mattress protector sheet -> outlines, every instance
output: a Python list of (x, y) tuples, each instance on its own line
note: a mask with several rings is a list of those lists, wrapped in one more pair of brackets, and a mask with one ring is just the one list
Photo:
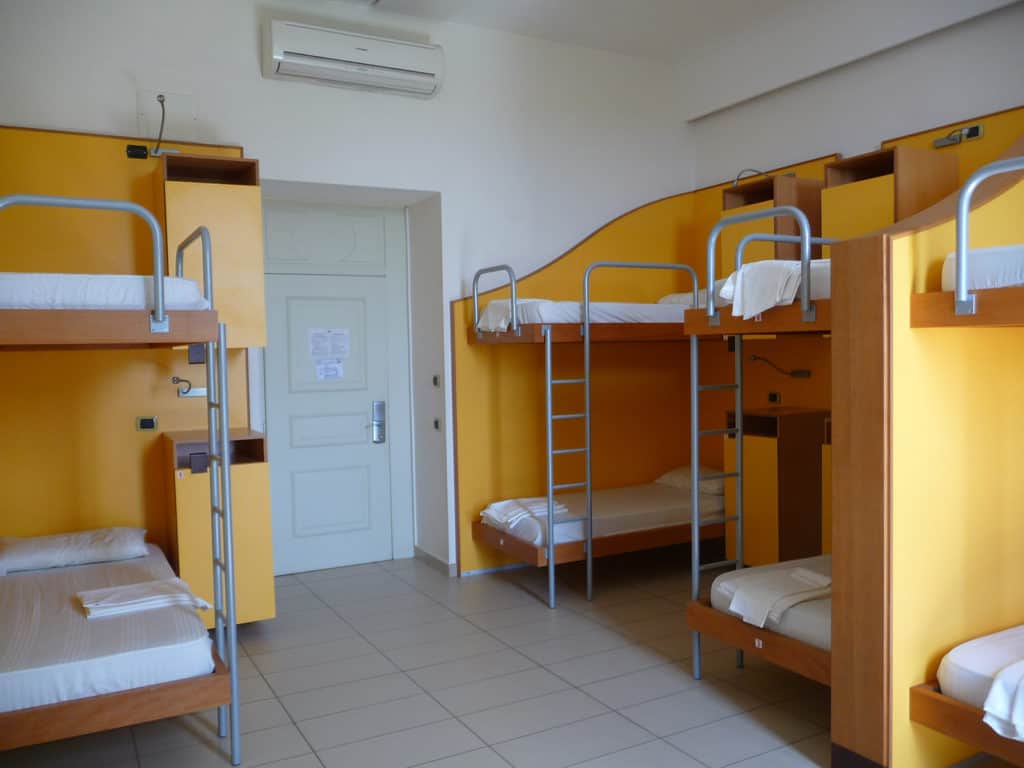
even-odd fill
[[(56, 310), (61, 309), (96, 310), (144, 310), (153, 308), (153, 276), (49, 273), (0, 273), (0, 309)], [(210, 308), (209, 302), (203, 297), (197, 282), (185, 278), (165, 277), (164, 282), (165, 308), (169, 310), (205, 310)]]
[[(686, 305), (670, 303), (660, 304), (637, 303), (591, 302), (591, 323), (682, 323)], [(570, 301), (553, 301), (541, 299), (517, 299), (517, 316), (520, 324), (544, 324), (571, 323), (578, 324), (583, 322), (582, 303)], [(489, 302), (480, 317), (477, 329), (484, 332), (502, 332), (509, 329), (511, 322), (511, 308), (508, 299)]]
[[(1024, 285), (1024, 244), (1010, 246), (975, 249), (969, 250), (968, 267), (968, 290), (988, 289)], [(942, 291), (950, 291), (955, 290), (956, 253), (949, 253), (944, 261), (942, 273)]]
[[(599, 537), (691, 523), (689, 492), (667, 485), (654, 483), (593, 491), (594, 536)], [(584, 540), (585, 493), (557, 494), (556, 499), (564, 504), (568, 511), (555, 517), (555, 544)], [(548, 521), (546, 514), (532, 516), (533, 524), (525, 526), (520, 522), (513, 531), (498, 525), (484, 513), (481, 518), (483, 522), (536, 546), (546, 545)], [(703, 518), (721, 516), (724, 511), (724, 496), (702, 495), (701, 500), (701, 513)]]
[(89, 621), (76, 595), (79, 591), (171, 578), (175, 575), (160, 550), (153, 545), (147, 545), (147, 556), (123, 561), (13, 573), (0, 577), (0, 713), (160, 683), (211, 673), (213, 669), (210, 638), (195, 609), (181, 605)]
[[(800, 603), (786, 610), (778, 621), (769, 618), (764, 628), (827, 651), (831, 650), (831, 596)], [(737, 584), (746, 579), (757, 579), (763, 574), (785, 569), (804, 568), (823, 575), (831, 576), (831, 555), (824, 555), (815, 557), (729, 571), (718, 576), (712, 584), (710, 596), (712, 607), (741, 619), (739, 614), (730, 611), (729, 607), (736, 592)]]

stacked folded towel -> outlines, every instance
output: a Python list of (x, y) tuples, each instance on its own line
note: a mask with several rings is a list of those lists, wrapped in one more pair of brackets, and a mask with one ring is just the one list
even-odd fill
[(77, 593), (87, 617), (91, 619), (122, 615), (172, 606), (183, 605), (202, 610), (211, 608), (207, 602), (193, 595), (186, 583), (177, 578), (166, 579), (85, 591)]
[(997, 673), (990, 688), (983, 707), (985, 714), (982, 720), (1001, 736), (1019, 741), (1024, 741), (1024, 661), (1019, 661), (1005, 667)]
[(831, 592), (831, 576), (802, 567), (789, 569), (773, 569), (740, 581), (729, 607), (730, 611), (740, 615), (745, 621), (762, 629), (769, 620), (779, 622), (786, 610), (800, 603), (829, 596)]
[[(501, 527), (511, 530), (517, 523), (528, 517), (546, 516), (548, 512), (548, 501), (546, 497), (531, 497), (495, 502), (488, 506), (482, 514)], [(554, 503), (554, 516), (565, 516), (569, 511), (565, 504), (556, 499)]]

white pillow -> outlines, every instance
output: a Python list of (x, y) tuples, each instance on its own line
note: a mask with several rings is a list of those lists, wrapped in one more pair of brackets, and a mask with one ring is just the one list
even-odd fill
[(145, 529), (121, 527), (110, 528), (40, 537), (12, 538), (0, 538), (0, 575), (6, 573), (129, 559), (145, 556), (147, 552), (145, 544)]
[[(656, 483), (676, 487), (685, 491), (690, 491), (692, 487), (690, 466), (682, 466), (669, 471), (657, 478)], [(726, 478), (700, 480), (699, 490), (701, 494), (710, 495), (724, 495)], [(708, 474), (717, 473), (722, 470), (700, 467), (700, 474)]]
[[(688, 308), (693, 308), (693, 292), (687, 292), (683, 293), (675, 293), (666, 295), (660, 298), (657, 303), (664, 304), (681, 305)], [(702, 300), (706, 292), (702, 288), (700, 295)]]

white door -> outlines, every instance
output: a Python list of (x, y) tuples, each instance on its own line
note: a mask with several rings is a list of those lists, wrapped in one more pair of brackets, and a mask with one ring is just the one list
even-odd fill
[[(403, 252), (398, 252), (398, 229), (388, 238), (388, 219), (404, 224), (396, 212), (379, 212), (380, 236), (373, 239), (372, 215), (360, 210), (357, 215), (321, 208), (268, 203), (266, 300), (268, 336), (265, 364), (267, 414), (275, 568), (281, 574), (391, 559), (396, 553), (408, 557), (405, 528), (411, 528), (407, 318)], [(365, 231), (355, 234), (345, 228), (354, 221)]]

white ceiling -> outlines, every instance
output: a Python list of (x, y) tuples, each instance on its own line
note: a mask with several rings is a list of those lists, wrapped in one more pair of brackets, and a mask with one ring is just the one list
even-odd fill
[(378, 0), (375, 8), (411, 16), (492, 28), (554, 41), (666, 61), (678, 60), (687, 47), (706, 45), (731, 34), (740, 19), (752, 28), (771, 17), (803, 4), (804, 0)]

